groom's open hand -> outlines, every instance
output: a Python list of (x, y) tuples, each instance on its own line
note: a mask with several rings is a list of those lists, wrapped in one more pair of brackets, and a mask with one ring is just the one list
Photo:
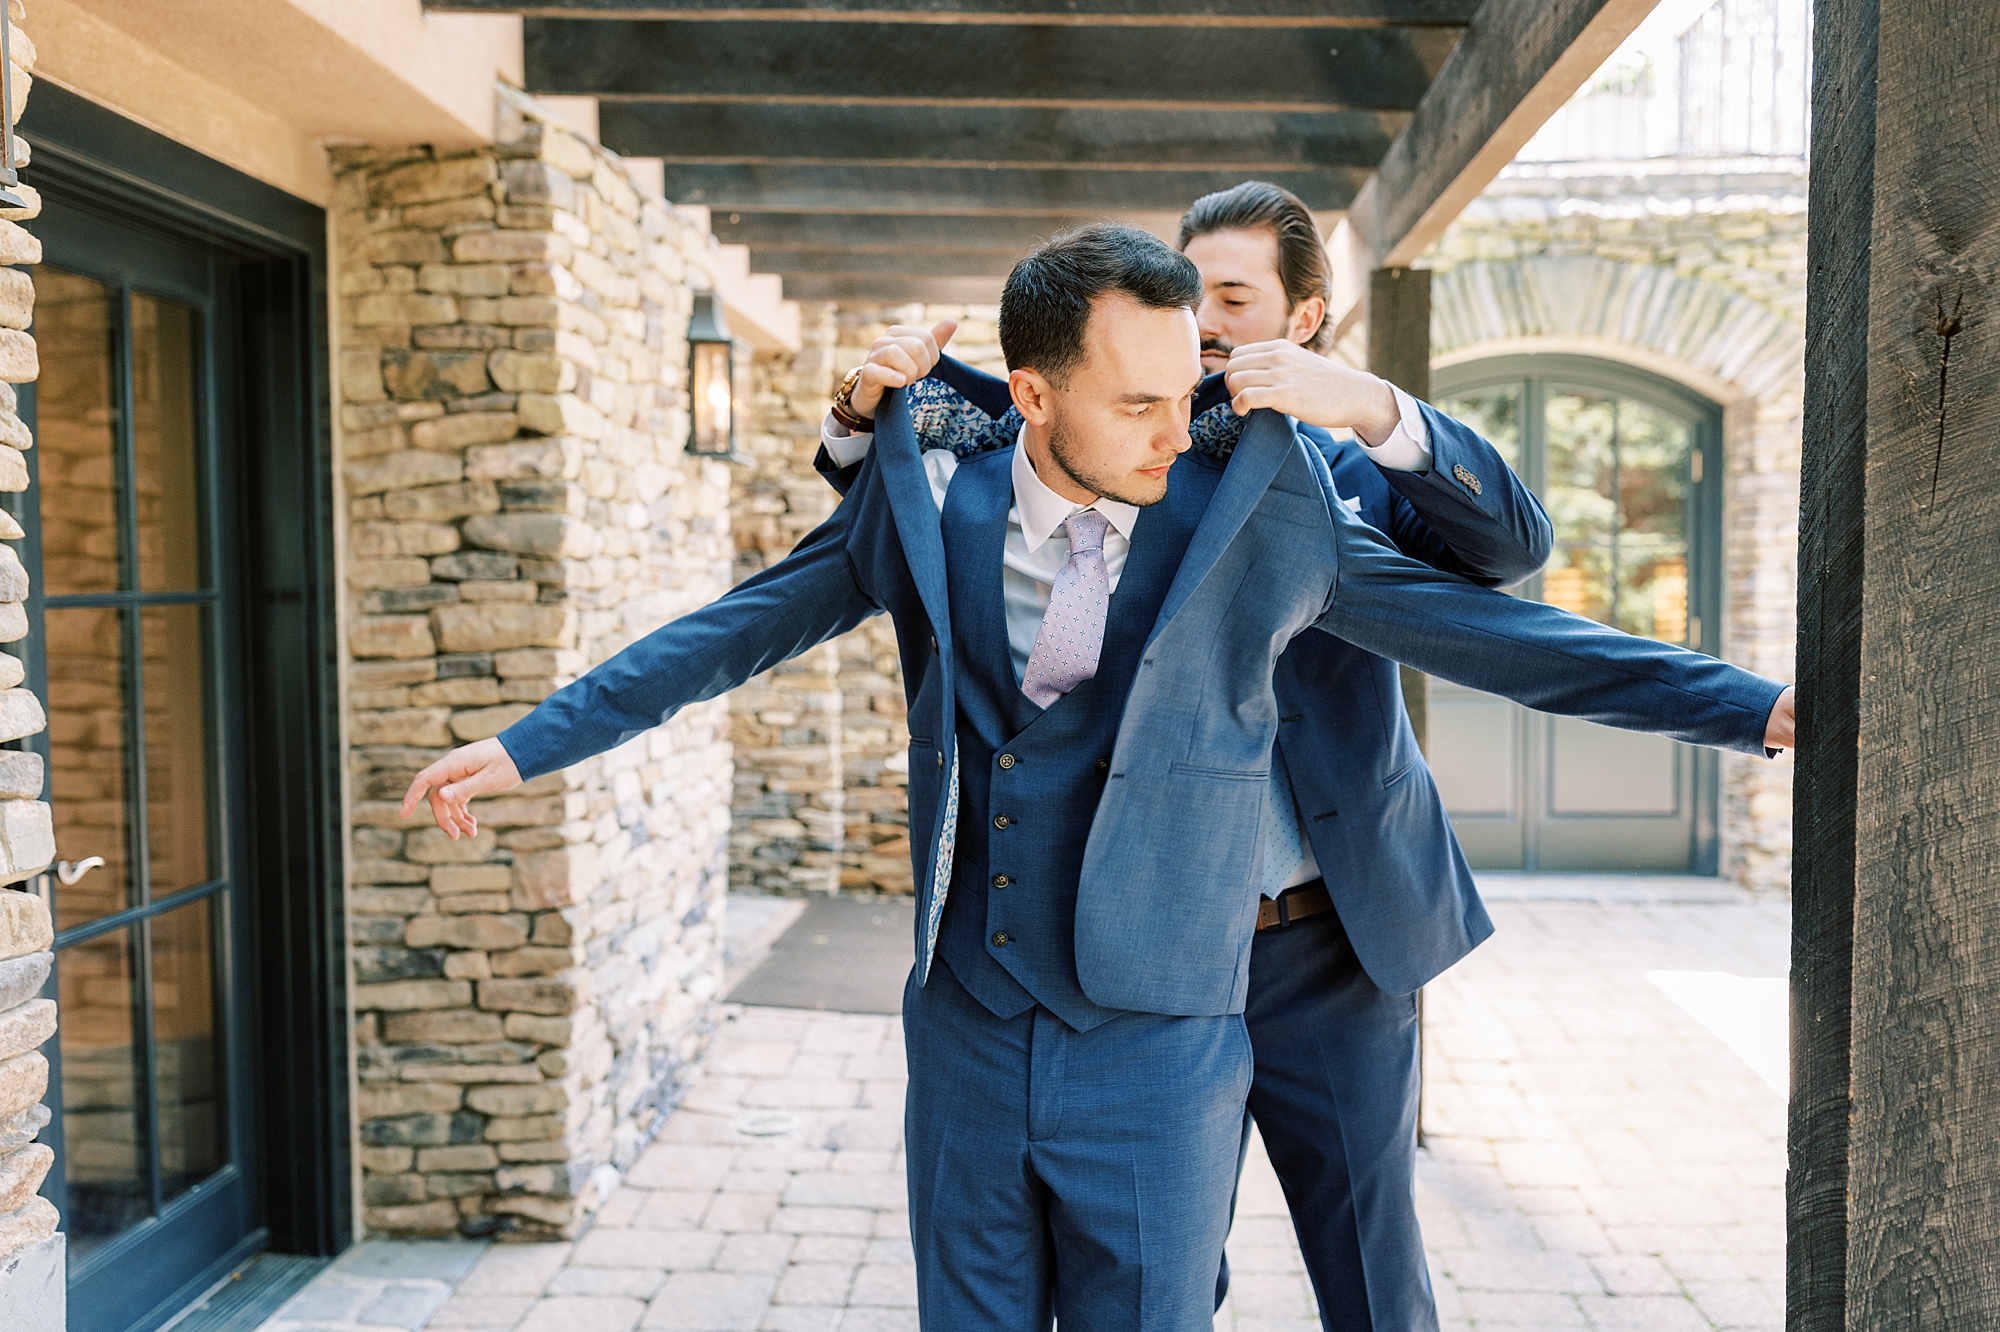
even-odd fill
[(942, 349), (956, 331), (957, 321), (945, 318), (928, 330), (919, 326), (895, 325), (873, 343), (850, 401), (857, 414), (873, 419), (885, 390), (894, 387), (904, 387), (926, 377), (942, 355)]
[(1787, 686), (1776, 700), (1767, 723), (1765, 741), (1766, 749), (1795, 749), (1795, 720), (1796, 690), (1794, 686)]
[(522, 780), (514, 761), (498, 738), (488, 738), (457, 748), (416, 774), (401, 806), (401, 818), (410, 818), (427, 793), (436, 822), (453, 840), (477, 835), (477, 822), (468, 809), (469, 801), (477, 797), (502, 793), (520, 785)]
[(1234, 411), (1240, 416), (1260, 408), (1272, 408), (1307, 424), (1329, 429), (1351, 429), (1369, 444), (1381, 444), (1391, 436), (1400, 420), (1398, 404), (1388, 382), (1370, 373), (1347, 367), (1289, 341), (1278, 340), (1241, 345), (1233, 350), (1224, 372)]

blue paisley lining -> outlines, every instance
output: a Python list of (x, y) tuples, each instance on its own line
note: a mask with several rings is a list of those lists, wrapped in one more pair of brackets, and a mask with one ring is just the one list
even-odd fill
[[(914, 432), (923, 449), (948, 448), (961, 459), (992, 449), (1002, 448), (1014, 443), (1024, 422), (1018, 410), (1010, 406), (1004, 415), (995, 419), (941, 379), (934, 376), (917, 382), (906, 390), (908, 408)], [(1226, 399), (1195, 417), (1189, 427), (1194, 450), (1222, 461), (1230, 456), (1244, 428), (1245, 418), (1235, 415)]]

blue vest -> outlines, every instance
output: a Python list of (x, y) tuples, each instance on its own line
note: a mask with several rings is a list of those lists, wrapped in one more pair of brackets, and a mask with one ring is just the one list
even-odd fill
[(1200, 467), (1178, 467), (1167, 500), (1142, 510), (1110, 609), (1097, 674), (1044, 711), (1026, 697), (1014, 675), (1004, 609), (1003, 553), (1012, 498), (1012, 447), (978, 454), (962, 462), (952, 480), (941, 516), (954, 644), (961, 793), (953, 876), (937, 951), (967, 990), (998, 1017), (1011, 1019), (1039, 1003), (1076, 1030), (1088, 1030), (1118, 1015), (1085, 996), (1075, 966), (1075, 909), (1079, 874), (1128, 692), (1165, 597), (1215, 485), (1216, 473)]

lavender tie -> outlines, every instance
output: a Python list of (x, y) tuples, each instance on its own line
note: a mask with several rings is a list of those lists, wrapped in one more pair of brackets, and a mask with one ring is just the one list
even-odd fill
[(1048, 707), (1096, 673), (1104, 636), (1110, 592), (1108, 574), (1102, 550), (1109, 520), (1092, 509), (1072, 514), (1066, 522), (1070, 554), (1054, 581), (1051, 598), (1026, 666), (1022, 688), (1027, 697), (1041, 707)]

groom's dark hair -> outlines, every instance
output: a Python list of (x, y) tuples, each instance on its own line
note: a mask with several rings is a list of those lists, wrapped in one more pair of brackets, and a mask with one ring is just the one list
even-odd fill
[(1021, 260), (1008, 276), (1001, 298), (998, 331), (1003, 354), (1009, 369), (1031, 368), (1056, 384), (1083, 359), (1085, 334), (1093, 303), (1101, 295), (1117, 293), (1155, 310), (1197, 306), (1203, 293), (1200, 273), (1187, 258), (1152, 234), (1127, 224), (1095, 223), (1055, 237)]
[[(1313, 296), (1331, 303), (1331, 270), (1328, 254), (1311, 211), (1297, 195), (1274, 184), (1248, 180), (1233, 188), (1200, 197), (1183, 216), (1176, 247), (1181, 250), (1199, 236), (1230, 230), (1268, 230), (1276, 241), (1277, 272), (1291, 311)], [(1304, 346), (1323, 353), (1331, 348), (1333, 321), (1325, 316)]]

